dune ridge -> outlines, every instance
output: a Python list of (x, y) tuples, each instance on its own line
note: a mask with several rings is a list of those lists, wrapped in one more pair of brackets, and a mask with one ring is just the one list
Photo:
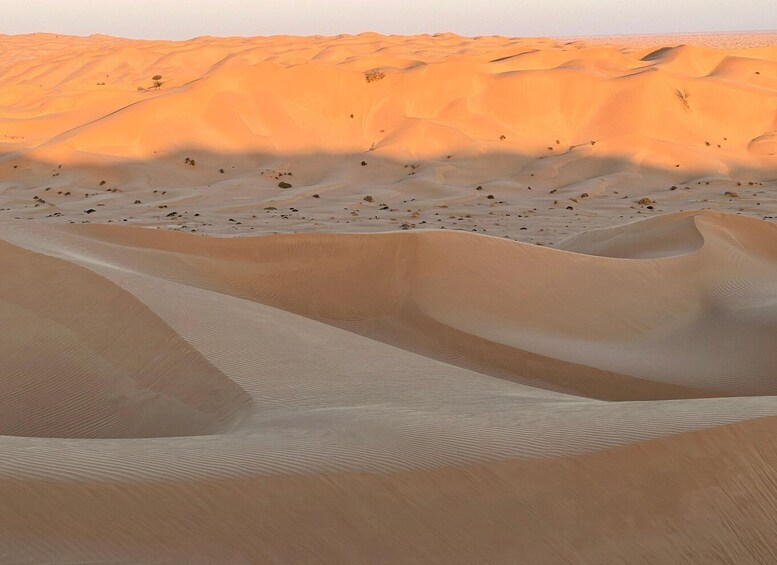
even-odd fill
[[(318, 37), (197, 38), (181, 42), (41, 35), (0, 37), (0, 213), (10, 217), (53, 222), (125, 222), (201, 233), (242, 234), (299, 231), (386, 231), (404, 226), (463, 229), (551, 245), (582, 231), (610, 226), (651, 214), (707, 208), (764, 219), (774, 215), (777, 49), (773, 41), (757, 47), (715, 47), (693, 42), (693, 37), (664, 37), (661, 47), (639, 45), (639, 41), (602, 44), (592, 40), (456, 36), (451, 34), (410, 37), (363, 34), (356, 36)], [(527, 234), (517, 234), (513, 225), (518, 217)]]
[[(0, 259), (7, 274), (0, 284), (4, 328), (9, 332), (0, 351), (2, 382), (2, 403), (0, 407), (0, 435), (67, 438), (144, 437), (195, 435), (223, 432), (233, 428), (251, 399), (236, 385), (196, 354), (188, 344), (133, 298), (105, 280), (69, 263), (47, 258), (2, 242), (0, 246)], [(95, 326), (94, 320), (111, 320), (110, 328)]]
[[(125, 315), (133, 323), (150, 324), (147, 312), (193, 352), (159, 367), (196, 405), (213, 401), (212, 385), (192, 389), (192, 361), (210, 366), (212, 384), (226, 377), (235, 400), (219, 410), (239, 410), (240, 422), (185, 438), (161, 429), (134, 434), (135, 439), (100, 428), (68, 435), (69, 424), (50, 420), (45, 428), (10, 427), (18, 437), (0, 436), (0, 489), (26, 481), (46, 481), (53, 497), (83, 508), (82, 527), (112, 509), (146, 519), (188, 511), (190, 497), (208, 492), (221, 501), (232, 500), (240, 488), (275, 489), (284, 481), (297, 486), (276, 492), (278, 504), (301, 491), (309, 492), (331, 512), (330, 495), (315, 486), (315, 477), (326, 477), (360, 491), (362, 480), (379, 488), (417, 488), (430, 476), (451, 476), (468, 493), (470, 478), (508, 468), (541, 489), (535, 474), (547, 459), (568, 465), (619, 446), (644, 445), (637, 454), (666, 453), (678, 470), (689, 463), (675, 454), (699, 429), (725, 435), (729, 425), (762, 418), (767, 430), (777, 412), (773, 389), (777, 254), (773, 226), (767, 222), (708, 212), (670, 215), (581, 236), (559, 251), (476, 234), (432, 231), (333, 235), (302, 234), (254, 238), (217, 238), (121, 226), (48, 226), (18, 221), (0, 224), (4, 262), (23, 257), (27, 277), (4, 281), (2, 315), (23, 323), (15, 305), (31, 294), (43, 310), (78, 299), (64, 281), (75, 275), (81, 293), (91, 296), (107, 285), (138, 304)], [(121, 549), (117, 539), (102, 548), (84, 536), (73, 546), (72, 530), (35, 516), (45, 507), (38, 500), (7, 533), (24, 529), (44, 542), (35, 555), (64, 551), (79, 557), (213, 559), (247, 554), (295, 558), (297, 544), (249, 537), (234, 547), (234, 535), (218, 527), (210, 550), (173, 527), (166, 543), (150, 532), (135, 531), (133, 548)], [(655, 253), (663, 229), (675, 235), (679, 226), (703, 241), (681, 253)], [(85, 322), (101, 335), (114, 326), (114, 309), (97, 309), (53, 332), (59, 336)], [(154, 486), (168, 510), (137, 506), (132, 500)], [(43, 382), (28, 390), (55, 406), (71, 405)], [(125, 430), (136, 417), (151, 419), (152, 410), (134, 402), (120, 418)], [(611, 371), (612, 354), (591, 354), (617, 347), (622, 363), (632, 345), (638, 352), (620, 372)], [(500, 550), (536, 551), (538, 561), (548, 556), (521, 535)], [(352, 549), (318, 542), (312, 546), (345, 560), (354, 559)], [(11, 357), (4, 349), (4, 382), (28, 357)], [(130, 350), (148, 350), (140, 341), (153, 336), (147, 331), (128, 334)], [(400, 513), (367, 496), (365, 511)], [(42, 342), (40, 356), (54, 355), (60, 338)], [(78, 413), (105, 420), (101, 410), (82, 403)], [(718, 280), (716, 273), (736, 270), (737, 284)], [(116, 484), (116, 495), (99, 494), (102, 480)], [(251, 523), (261, 524), (255, 511), (270, 504), (243, 510)], [(703, 538), (691, 534), (675, 543), (691, 547)], [(492, 478), (482, 488), (504, 488), (506, 478)], [(6, 537), (2, 543), (12, 554), (22, 546)], [(702, 334), (707, 348), (698, 351), (692, 336)], [(668, 510), (653, 509), (655, 520), (669, 520)], [(736, 431), (739, 443), (763, 441)], [(723, 448), (711, 439), (705, 457)], [(136, 364), (132, 376), (153, 377)], [(727, 347), (735, 331), (746, 339)], [(596, 304), (597, 294), (618, 307)], [(590, 499), (580, 494), (580, 513)], [(729, 538), (736, 551), (751, 552)], [(212, 522), (198, 513), (199, 527)], [(619, 551), (645, 547), (626, 543)], [(41, 270), (54, 268), (57, 274), (42, 276)], [(583, 297), (589, 307), (573, 307)], [(486, 559), (503, 562), (496, 552)]]
[[(758, 394), (772, 394), (771, 330), (764, 335), (763, 321), (757, 316), (751, 323), (749, 301), (759, 304), (761, 313), (777, 300), (773, 289), (776, 228), (772, 224), (705, 211), (661, 217), (602, 232), (616, 232), (608, 241), (626, 240), (624, 252), (614, 258), (645, 257), (643, 247), (661, 234), (672, 242), (695, 237), (703, 242), (693, 252), (671, 259), (642, 259), (638, 264), (593, 257), (597, 248), (582, 246), (580, 240), (597, 238), (601, 232), (591, 232), (560, 246), (588, 253), (573, 255), (493, 238), (441, 231), (343, 236), (302, 235), (252, 239), (203, 240), (195, 236), (100, 226), (72, 227), (76, 233), (106, 235), (109, 242), (121, 241), (124, 249), (110, 248), (110, 257), (120, 257), (130, 240), (146, 250), (136, 257), (145, 265), (157, 265), (158, 273), (176, 280), (237, 296), (386, 339), (390, 343), (408, 347), (426, 334), (432, 343), (444, 342), (443, 334), (462, 333), (460, 345), (452, 337), (442, 354), (456, 356), (459, 348), (476, 350), (466, 336), (511, 349), (693, 389), (711, 388), (707, 395), (736, 395), (747, 373), (747, 387), (766, 386)], [(706, 336), (684, 363), (667, 369), (673, 375), (664, 377), (655, 360), (678, 335), (694, 336), (704, 332)], [(702, 369), (698, 381), (693, 377), (712, 344), (729, 352), (726, 364)], [(560, 366), (550, 361), (545, 372), (558, 378)], [(683, 236), (666, 227), (685, 221)], [(633, 361), (624, 354), (630, 343), (636, 343)], [(499, 356), (491, 349), (487, 361), (499, 365)], [(606, 382), (604, 394), (614, 394), (612, 382)], [(534, 356), (535, 372), (545, 362)], [(657, 351), (650, 355), (648, 342), (654, 342)], [(564, 279), (566, 272), (575, 272), (575, 279)], [(554, 290), (541, 299), (543, 288)], [(717, 389), (712, 374), (720, 375)], [(181, 265), (171, 273), (165, 272), (173, 265)], [(585, 308), (577, 308), (584, 296)], [(152, 249), (161, 254), (153, 260)], [(663, 284), (675, 280), (676, 287)]]

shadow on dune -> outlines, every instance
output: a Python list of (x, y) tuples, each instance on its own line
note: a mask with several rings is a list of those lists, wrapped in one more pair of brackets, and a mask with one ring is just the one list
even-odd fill
[(243, 389), (219, 371), (135, 297), (99, 275), (71, 263), (29, 251), (0, 241), (0, 262), (5, 273), (0, 279), (0, 323), (4, 329), (0, 344), (0, 435), (64, 438), (126, 438), (205, 435), (221, 433), (236, 428), (253, 402)]
[[(698, 368), (695, 363), (712, 344), (694, 343), (690, 357), (678, 352), (667, 353), (672, 339), (694, 341), (694, 323), (718, 329), (708, 343), (724, 343), (727, 311), (710, 292), (726, 274), (725, 257), (706, 251), (693, 219), (684, 218), (657, 229), (629, 226), (596, 232), (562, 243), (563, 248), (602, 258), (548, 254), (545, 249), (504, 246), (487, 238), (462, 238), (462, 233), (389, 234), (379, 239), (364, 235), (285, 237), (225, 241), (180, 234), (92, 227), (81, 233), (114, 243), (109, 259), (128, 261), (140, 270), (277, 307), (353, 331), (428, 356), (499, 377), (605, 400), (637, 400), (777, 393), (765, 375), (774, 368), (762, 358), (762, 333), (747, 320), (731, 324), (756, 337), (753, 363), (740, 356), (725, 369)], [(718, 195), (721, 209), (733, 201), (722, 189), (738, 185), (744, 195), (729, 207), (742, 205), (745, 191), (763, 193), (759, 179), (773, 178), (773, 168), (738, 168), (721, 175), (716, 167), (654, 167), (623, 158), (598, 156), (595, 143), (537, 155), (503, 152), (404, 161), (382, 157), (375, 151), (350, 154), (214, 154), (191, 149), (149, 160), (64, 164), (34, 161), (10, 153), (0, 157), (3, 193), (21, 209), (65, 210), (65, 218), (100, 223), (143, 209), (150, 221), (171, 216), (190, 221), (197, 208), (210, 206), (233, 217), (282, 206), (358, 204), (371, 214), (418, 199), (452, 208), (501, 206), (507, 200), (575, 215), (605, 199), (625, 210), (634, 208), (634, 199), (622, 195), (662, 194), (651, 213), (661, 212), (661, 198), (711, 200)], [(626, 268), (609, 257), (660, 258), (675, 255), (686, 263), (667, 273), (661, 263), (640, 262), (641, 268)], [(746, 367), (756, 374), (742, 387), (737, 378)], [(650, 342), (641, 354), (639, 340), (647, 336)], [(700, 266), (698, 255), (710, 256)], [(750, 262), (746, 250), (739, 261)]]
[[(686, 162), (681, 153), (663, 163), (634, 160), (615, 148), (609, 149), (610, 154), (587, 142), (572, 146), (561, 146), (550, 140), (548, 149), (530, 153), (513, 150), (496, 151), (485, 149), (474, 152), (470, 149), (433, 156), (407, 156), (403, 158), (385, 156), (378, 150), (347, 153), (317, 152), (312, 153), (210, 152), (193, 147), (144, 159), (131, 159), (106, 156), (69, 156), (61, 161), (33, 159), (23, 152), (0, 152), (0, 186), (7, 192), (16, 189), (78, 185), (82, 190), (104, 192), (117, 188), (127, 192), (150, 188), (208, 188), (233, 187), (235, 181), (251, 182), (252, 188), (272, 190), (274, 194), (293, 195), (329, 183), (367, 188), (372, 184), (401, 191), (404, 184), (422, 180), (439, 187), (443, 196), (446, 187), (473, 188), (491, 183), (498, 187), (507, 184), (523, 189), (563, 189), (599, 179), (608, 181), (604, 187), (622, 185), (642, 189), (667, 190), (672, 185), (690, 185), (703, 189), (709, 183), (729, 181), (740, 182), (745, 188), (776, 179), (772, 160), (755, 159), (748, 163), (736, 158), (726, 164), (726, 153), (700, 145), (689, 150), (693, 162)], [(289, 181), (293, 188), (282, 193), (277, 192), (279, 180)]]
[[(775, 394), (772, 333), (777, 329), (777, 296), (770, 282), (777, 273), (777, 229), (767, 222), (702, 211), (666, 216), (617, 228), (605, 240), (617, 243), (619, 257), (587, 255), (585, 245), (599, 246), (597, 239), (577, 241), (576, 254), (473, 234), (443, 231), (350, 235), (299, 234), (252, 238), (211, 238), (179, 233), (112, 226), (72, 226), (97, 255), (146, 273), (262, 303), (349, 330), (430, 357), (495, 376), (608, 401)], [(675, 224), (686, 231), (678, 241), (702, 237), (702, 243), (677, 252), (663, 253), (661, 231)], [(623, 259), (625, 247), (631, 249), (636, 259)], [(754, 311), (754, 304), (771, 305)], [(639, 259), (646, 251), (654, 258)]]

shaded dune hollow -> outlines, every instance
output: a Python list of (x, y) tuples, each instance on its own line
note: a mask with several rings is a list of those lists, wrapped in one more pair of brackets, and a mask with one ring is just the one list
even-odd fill
[(202, 357), (191, 346), (132, 295), (97, 274), (68, 262), (29, 251), (0, 241), (0, 264), (4, 273), (14, 274), (0, 277), (0, 326), (6, 328), (0, 337), (0, 435), (63, 438), (128, 438), (217, 434), (235, 428), (251, 404), (250, 396)]
[(539, 387), (602, 400), (637, 400), (768, 395), (776, 395), (774, 337), (777, 328), (777, 228), (766, 222), (710, 212), (673, 214), (616, 228), (595, 231), (564, 243), (569, 250), (555, 250), (463, 232), (420, 231), (362, 235), (286, 235), (256, 238), (206, 238), (186, 234), (94, 225), (69, 228), (94, 243), (109, 244), (110, 256), (145, 272), (286, 310), (461, 367)]

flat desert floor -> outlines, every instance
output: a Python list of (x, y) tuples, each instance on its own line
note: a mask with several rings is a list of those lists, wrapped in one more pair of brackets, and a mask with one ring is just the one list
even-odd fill
[(777, 553), (777, 33), (756, 34), (544, 39), (440, 35), (235, 38), (201, 38), (180, 42), (44, 35), (0, 37), (0, 563), (775, 563)]

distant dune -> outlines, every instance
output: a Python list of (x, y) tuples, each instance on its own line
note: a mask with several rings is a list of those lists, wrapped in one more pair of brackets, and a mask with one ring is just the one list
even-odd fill
[(777, 395), (777, 49), (771, 35), (682, 41), (598, 38), (571, 41), (454, 35), (219, 38), (174, 42), (36, 35), (0, 37), (0, 544), (0, 562), (363, 563), (766, 563), (774, 561)]
[(733, 49), (763, 47), (773, 47), (777, 42), (777, 32), (773, 31), (728, 32), (706, 32), (663, 34), (630, 35), (582, 36), (563, 38), (563, 41), (584, 41), (595, 44), (605, 44), (624, 45), (644, 47), (664, 47), (668, 45), (688, 44), (719, 49)]
[[(199, 38), (183, 42), (126, 40), (102, 36), (76, 37), (35, 34), (0, 38), (0, 209), (11, 216), (62, 222), (123, 222), (207, 233), (237, 234), (297, 231), (370, 231), (414, 227), (446, 227), (515, 238), (534, 243), (555, 244), (581, 230), (606, 227), (647, 214), (707, 208), (764, 218), (775, 210), (774, 172), (777, 165), (777, 43), (773, 35), (705, 36), (707, 46), (717, 37), (728, 46), (736, 36), (748, 47), (721, 49), (690, 43), (698, 36), (666, 36), (662, 45), (642, 46), (640, 37), (625, 44), (497, 37), (344, 35), (335, 37)], [(526, 232), (516, 234), (516, 216)]]

